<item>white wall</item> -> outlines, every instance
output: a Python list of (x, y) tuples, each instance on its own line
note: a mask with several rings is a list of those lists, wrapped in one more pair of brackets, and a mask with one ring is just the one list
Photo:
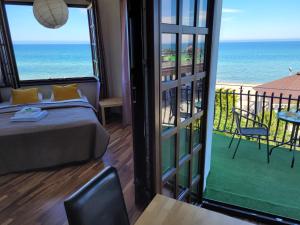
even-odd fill
[(213, 129), (214, 112), (215, 90), (217, 71), (218, 54), (219, 44), (220, 27), (221, 23), (222, 7), (222, 0), (217, 0), (216, 2), (215, 0), (214, 19), (213, 30), (212, 51), (211, 58), (210, 73), (209, 94), (209, 98), (208, 109), (206, 139), (205, 161), (204, 182), (204, 190), (206, 186), (206, 180), (210, 170), (211, 166), (212, 139)]
[(122, 97), (122, 89), (121, 62), (122, 58), (121, 57), (121, 30), (120, 7), (120, 0), (99, 0), (99, 10), (101, 18), (101, 23), (105, 54), (105, 61), (106, 65), (109, 94), (110, 97)]

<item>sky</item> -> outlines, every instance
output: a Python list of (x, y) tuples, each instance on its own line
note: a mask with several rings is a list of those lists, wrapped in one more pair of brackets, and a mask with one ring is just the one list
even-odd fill
[(69, 19), (65, 25), (58, 29), (52, 29), (46, 28), (39, 24), (33, 15), (32, 6), (21, 6), (7, 5), (6, 7), (8, 18), (12, 39), (14, 43), (21, 43), (32, 42), (36, 43), (41, 42), (65, 43), (68, 42), (73, 43), (80, 42), (90, 42), (89, 33), (87, 13), (86, 9), (73, 8), (69, 8)]
[(241, 41), (254, 40), (284, 40), (289, 39), (300, 40), (300, 22), (299, 16), (300, 4), (300, 0), (223, 0), (222, 20), (220, 38), (221, 41), (230, 41), (237, 40)]
[[(266, 40), (300, 40), (300, 25), (299, 20), (300, 0), (223, 0), (222, 19), (220, 37), (220, 41), (243, 41)], [(32, 6), (17, 6), (7, 5), (7, 11), (12, 38), (14, 42), (88, 42), (89, 40), (87, 13), (85, 9), (79, 9), (69, 8), (69, 19), (66, 25), (58, 29), (51, 29), (45, 28), (37, 22), (33, 15)], [(167, 10), (172, 11), (176, 9), (169, 4), (174, 0), (161, 0), (168, 5)]]

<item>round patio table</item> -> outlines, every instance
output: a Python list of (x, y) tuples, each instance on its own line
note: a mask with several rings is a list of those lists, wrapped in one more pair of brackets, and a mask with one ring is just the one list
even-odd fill
[(283, 111), (277, 113), (277, 118), (280, 120), (293, 124), (291, 136), (289, 141), (282, 143), (272, 148), (271, 147), (270, 156), (272, 153), (273, 149), (285, 145), (290, 145), (290, 151), (294, 150), (293, 151), (292, 161), (291, 164), (291, 168), (293, 168), (295, 160), (295, 155), (296, 147), (298, 139), (298, 132), (300, 124), (300, 112)]

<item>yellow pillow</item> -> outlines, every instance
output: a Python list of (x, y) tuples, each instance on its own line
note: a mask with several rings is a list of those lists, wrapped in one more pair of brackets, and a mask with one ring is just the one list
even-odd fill
[(38, 88), (30, 88), (28, 89), (12, 89), (11, 94), (12, 100), (12, 104), (26, 104), (39, 102), (38, 92)]
[(61, 101), (65, 100), (76, 99), (80, 98), (80, 96), (78, 92), (77, 84), (72, 84), (64, 86), (57, 85), (53, 85), (52, 87), (54, 100), (57, 101)]

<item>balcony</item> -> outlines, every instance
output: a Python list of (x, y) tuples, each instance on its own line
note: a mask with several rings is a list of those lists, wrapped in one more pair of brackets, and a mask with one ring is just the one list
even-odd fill
[[(291, 168), (292, 153), (287, 145), (274, 149), (270, 159), (270, 164), (267, 164), (266, 157), (266, 143), (263, 139), (261, 149), (259, 149), (257, 139), (243, 138), (237, 153), (235, 159), (231, 159), (237, 142), (236, 138), (230, 150), (228, 148), (232, 135), (236, 127), (230, 110), (233, 106), (242, 108), (251, 112), (255, 112), (270, 129), (270, 139), (273, 146), (288, 141), (291, 135), (292, 125), (277, 119), (276, 112), (284, 110), (299, 110), (299, 97), (295, 98), (290, 94), (287, 98), (283, 95), (276, 96), (274, 93), (270, 95), (255, 93), (237, 93), (227, 90), (217, 90), (216, 97), (214, 128), (211, 169), (209, 174), (205, 193), (205, 197), (216, 201), (223, 202), (242, 207), (299, 220), (300, 216), (300, 152), (296, 151), (296, 159), (294, 168)], [(252, 122), (246, 120), (242, 122), (243, 126), (249, 127), (253, 126)], [(299, 150), (299, 143), (297, 143), (297, 150)]]

